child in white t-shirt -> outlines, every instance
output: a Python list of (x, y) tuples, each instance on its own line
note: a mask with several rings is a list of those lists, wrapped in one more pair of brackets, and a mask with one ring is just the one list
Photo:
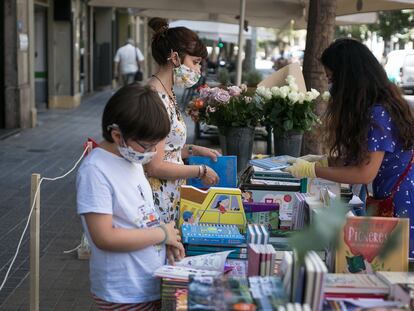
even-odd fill
[(113, 95), (104, 109), (102, 120), (103, 141), (84, 160), (78, 172), (77, 181), (77, 206), (92, 252), (90, 260), (90, 273), (91, 291), (98, 306), (102, 309), (133, 309), (158, 310), (160, 305), (160, 285), (158, 280), (153, 277), (153, 271), (166, 262), (166, 244), (169, 261), (184, 257), (184, 250), (174, 223), (162, 224), (153, 203), (152, 191), (144, 173), (142, 165), (149, 162), (156, 152), (156, 144), (167, 136), (170, 130), (170, 121), (166, 110), (157, 93), (148, 88), (133, 84), (123, 88)]

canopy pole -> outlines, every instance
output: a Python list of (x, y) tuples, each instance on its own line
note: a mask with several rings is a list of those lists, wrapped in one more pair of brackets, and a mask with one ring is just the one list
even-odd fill
[(240, 85), (242, 81), (241, 82), (242, 76), (242, 62), (243, 44), (244, 28), (245, 18), (245, 14), (246, 0), (240, 0), (240, 17), (239, 22), (240, 22), (239, 26), (238, 45), (238, 49), (236, 79), (236, 85)]

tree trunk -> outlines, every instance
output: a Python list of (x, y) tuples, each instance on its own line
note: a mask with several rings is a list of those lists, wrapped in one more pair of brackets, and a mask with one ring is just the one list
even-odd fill
[[(324, 49), (332, 42), (334, 35), (337, 0), (310, 0), (309, 8), (307, 34), (303, 68), (303, 72), (307, 88), (312, 88), (316, 89), (322, 93), (327, 90), (327, 81), (324, 69), (319, 60)], [(317, 126), (314, 130), (305, 134), (302, 150), (302, 154), (320, 154), (323, 152), (321, 127)], [(326, 111), (326, 105), (321, 100), (317, 104), (316, 113), (320, 116)]]

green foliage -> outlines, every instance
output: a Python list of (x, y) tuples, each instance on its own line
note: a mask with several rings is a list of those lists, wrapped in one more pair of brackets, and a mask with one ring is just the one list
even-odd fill
[(259, 83), (263, 80), (263, 76), (260, 71), (254, 70), (250, 70), (252, 71), (247, 72), (243, 78), (243, 80), (247, 85), (249, 87), (256, 87), (258, 83)]
[(405, 10), (401, 11), (386, 11), (378, 13), (378, 23), (367, 26), (371, 31), (375, 31), (386, 40), (390, 39), (392, 35), (397, 34), (404, 34), (410, 31), (413, 27), (414, 14), (414, 10)]

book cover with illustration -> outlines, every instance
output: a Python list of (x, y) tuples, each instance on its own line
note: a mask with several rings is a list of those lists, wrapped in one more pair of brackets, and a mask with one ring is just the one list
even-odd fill
[[(340, 233), (339, 241), (336, 252), (336, 273), (373, 273), (376, 271), (408, 271), (409, 227), (409, 219), (401, 218), (365, 217), (348, 217), (344, 226)], [(392, 247), (381, 258), (380, 254), (389, 238), (392, 243)]]
[(246, 219), (242, 202), (241, 190), (237, 188), (228, 188), (212, 187), (207, 190), (202, 190), (191, 186), (183, 185), (180, 189), (180, 206), (179, 225), (180, 229), (184, 223), (191, 224), (207, 224), (230, 225), (235, 225), (239, 228), (240, 232), (244, 233), (246, 228)]

